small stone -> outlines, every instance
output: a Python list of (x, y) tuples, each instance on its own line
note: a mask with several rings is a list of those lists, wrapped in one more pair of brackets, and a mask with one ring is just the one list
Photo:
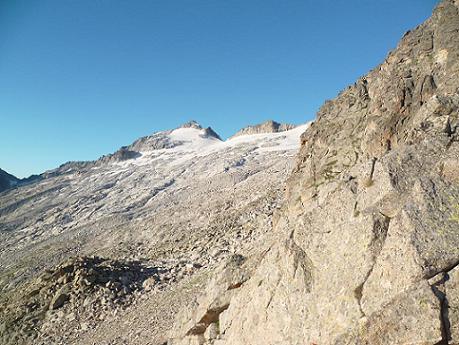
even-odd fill
[(74, 313), (70, 313), (67, 317), (66, 316), (67, 320), (71, 321), (75, 320), (76, 317)]
[(153, 289), (156, 284), (156, 280), (152, 277), (151, 277), (147, 279), (142, 283), (143, 290), (144, 288), (147, 291), (149, 291)]
[(88, 297), (90, 296), (86, 297), (83, 303), (83, 307), (86, 307), (90, 305), (92, 301), (90, 297)]
[(69, 299), (69, 289), (67, 285), (65, 285), (60, 289), (56, 292), (50, 304), (50, 309), (54, 310), (62, 307)]

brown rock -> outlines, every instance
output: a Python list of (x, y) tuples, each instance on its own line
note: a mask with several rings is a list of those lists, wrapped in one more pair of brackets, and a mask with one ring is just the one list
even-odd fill
[(65, 285), (57, 291), (56, 292), (53, 297), (50, 304), (50, 309), (54, 310), (57, 309), (61, 308), (69, 299), (70, 298), (69, 293), (69, 286)]

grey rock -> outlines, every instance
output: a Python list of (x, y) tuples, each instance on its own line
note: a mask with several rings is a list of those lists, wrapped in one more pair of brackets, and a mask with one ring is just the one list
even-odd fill
[(246, 127), (242, 129), (232, 136), (231, 139), (243, 135), (247, 135), (267, 133), (275, 133), (287, 131), (292, 129), (296, 127), (295, 125), (287, 124), (283, 124), (270, 120), (263, 123), (256, 125)]

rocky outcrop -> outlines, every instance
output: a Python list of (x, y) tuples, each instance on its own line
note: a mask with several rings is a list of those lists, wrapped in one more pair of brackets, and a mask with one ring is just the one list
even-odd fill
[(270, 120), (263, 123), (256, 125), (246, 127), (240, 130), (230, 138), (233, 138), (244, 135), (260, 134), (265, 133), (274, 133), (287, 131), (292, 129), (296, 127), (295, 125), (287, 124), (281, 124), (274, 121)]
[(459, 344), (458, 330), (459, 195), (459, 1), (445, 0), (438, 5), (430, 19), (412, 31), (406, 33), (398, 46), (382, 64), (342, 92), (335, 100), (326, 102), (317, 114), (317, 120), (303, 133), (297, 166), (287, 183), (287, 201), (274, 226), (278, 238), (264, 256), (258, 268), (234, 294), (228, 306), (218, 317), (218, 336), (217, 340), (180, 338), (182, 343), (241, 345), (298, 344)]
[(231, 301), (237, 290), (249, 278), (253, 268), (248, 265), (244, 257), (240, 255), (233, 255), (223, 262), (217, 270), (218, 274), (209, 282), (206, 291), (195, 304), (196, 309), (184, 309), (177, 318), (179, 321), (171, 332), (171, 334), (175, 334), (176, 338), (169, 340), (169, 344), (175, 345), (186, 344), (194, 341), (199, 342), (216, 340), (219, 336), (219, 331), (220, 327), (219, 323), (221, 313), (225, 311), (229, 306)]
[(46, 171), (40, 175), (42, 178), (47, 179), (68, 174), (72, 174), (76, 173), (78, 174), (86, 170), (92, 169), (95, 165), (95, 161), (69, 161), (62, 164), (57, 168), (50, 170)]
[(191, 128), (201, 130), (203, 130), (203, 132), (202, 136), (205, 137), (211, 137), (216, 139), (221, 140), (221, 137), (210, 127), (204, 128), (197, 122), (193, 120), (190, 121), (181, 125), (179, 128)]
[(197, 263), (173, 260), (150, 261), (128, 260), (114, 260), (95, 256), (87, 257), (83, 256), (66, 260), (61, 264), (44, 272), (11, 294), (0, 297), (0, 343), (5, 344), (48, 344), (59, 339), (78, 337), (80, 333), (93, 328), (107, 317), (124, 311), (139, 299), (144, 297), (148, 293), (162, 290), (193, 274), (202, 267)]
[(116, 162), (120, 162), (132, 159), (138, 158), (142, 155), (140, 153), (132, 150), (126, 147), (122, 147), (122, 148), (115, 152), (115, 153), (101, 157), (97, 162), (100, 163), (104, 164)]

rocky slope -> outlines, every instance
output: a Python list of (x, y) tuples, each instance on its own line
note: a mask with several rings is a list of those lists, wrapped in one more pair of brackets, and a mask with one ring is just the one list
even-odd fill
[(275, 238), (265, 252), (241, 262), (231, 262), (221, 267), (194, 308), (185, 308), (179, 316), (168, 344), (276, 345), (281, 344), (459, 344), (459, 0), (443, 0), (425, 23), (405, 34), (398, 46), (382, 64), (322, 106), (314, 123), (304, 132), (296, 167), (287, 184), (286, 202), (274, 225)]
[(263, 250), (271, 233), (272, 220), (283, 199), (284, 182), (293, 165), (306, 124), (287, 132), (247, 135), (224, 141), (212, 130), (192, 122), (174, 130), (161, 132), (142, 138), (112, 154), (91, 162), (71, 162), (41, 175), (41, 180), (6, 191), (0, 195), (0, 344), (158, 344), (164, 342), (178, 310), (191, 302), (204, 287), (216, 268), (228, 261), (254, 255)]

